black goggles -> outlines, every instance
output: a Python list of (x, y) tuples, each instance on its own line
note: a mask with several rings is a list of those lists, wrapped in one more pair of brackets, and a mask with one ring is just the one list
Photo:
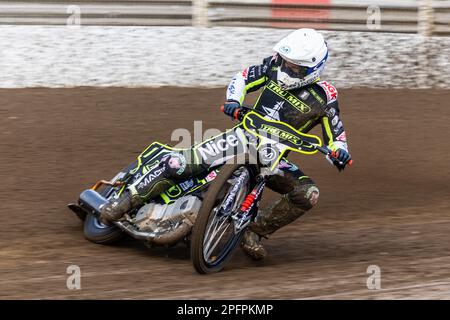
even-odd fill
[(282, 62), (281, 67), (281, 71), (285, 72), (286, 73), (291, 77), (296, 78), (302, 78), (306, 76), (310, 73), (310, 68), (305, 66), (299, 66), (292, 63), (283, 59)]

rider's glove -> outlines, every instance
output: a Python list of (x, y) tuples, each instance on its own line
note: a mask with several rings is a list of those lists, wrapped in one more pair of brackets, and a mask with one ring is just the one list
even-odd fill
[(340, 170), (344, 169), (345, 167), (350, 161), (352, 159), (350, 155), (345, 149), (339, 148), (339, 149), (333, 152), (333, 154), (332, 154), (335, 159), (339, 161), (339, 163), (337, 162), (335, 162), (336, 167)]
[(336, 158), (345, 165), (351, 160), (351, 156), (350, 155), (346, 150), (342, 149), (338, 149), (336, 152)]
[(240, 108), (240, 104), (238, 102), (234, 101), (228, 101), (224, 103), (224, 113), (229, 116), (233, 118), (234, 120), (234, 116), (237, 109)]

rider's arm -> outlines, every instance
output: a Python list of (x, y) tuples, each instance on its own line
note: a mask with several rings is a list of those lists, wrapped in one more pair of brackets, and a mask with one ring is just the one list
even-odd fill
[(246, 95), (246, 94), (257, 90), (264, 86), (268, 80), (268, 72), (270, 72), (272, 66), (275, 62), (277, 56), (272, 56), (263, 60), (263, 64), (251, 66), (245, 69), (241, 72), (237, 73), (228, 86), (226, 95), (227, 101), (236, 101), (241, 105)]
[(322, 81), (317, 84), (322, 87), (326, 95), (327, 103), (325, 110), (325, 114), (321, 119), (324, 141), (327, 146), (334, 151), (339, 149), (343, 149), (348, 152), (348, 148), (346, 136), (342, 121), (340, 117), (340, 113), (337, 96), (338, 97), (337, 91), (335, 87), (326, 81)]

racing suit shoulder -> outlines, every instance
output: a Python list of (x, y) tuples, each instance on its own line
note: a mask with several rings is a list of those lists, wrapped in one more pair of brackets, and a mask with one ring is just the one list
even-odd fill
[(325, 81), (317, 81), (319, 82), (315, 82), (320, 89), (321, 95), (324, 99), (325, 97), (328, 105), (332, 103), (338, 99), (338, 92), (335, 86), (330, 83), (331, 82)]
[(272, 67), (274, 67), (278, 60), (278, 55), (274, 55), (263, 59), (262, 64), (257, 65), (253, 65), (244, 69), (242, 72), (237, 73), (228, 86), (226, 95), (228, 101), (234, 101), (238, 102), (242, 104), (246, 94), (257, 90), (264, 86), (267, 82), (271, 76), (273, 72)]

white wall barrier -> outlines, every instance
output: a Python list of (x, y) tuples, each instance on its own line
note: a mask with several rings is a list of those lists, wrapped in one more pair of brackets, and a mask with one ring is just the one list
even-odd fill
[[(159, 86), (164, 85), (213, 87), (226, 85), (236, 72), (248, 65), (260, 63), (263, 58), (272, 54), (271, 49), (276, 42), (291, 31), (286, 29), (239, 28), (225, 27), (204, 28), (184, 27), (146, 27), (0, 26), (0, 87), (7, 88), (28, 87), (107, 86)], [(450, 37), (424, 37), (414, 34), (401, 34), (358, 32), (341, 32), (323, 31), (330, 48), (330, 57), (324, 77), (341, 87), (450, 88)]]

